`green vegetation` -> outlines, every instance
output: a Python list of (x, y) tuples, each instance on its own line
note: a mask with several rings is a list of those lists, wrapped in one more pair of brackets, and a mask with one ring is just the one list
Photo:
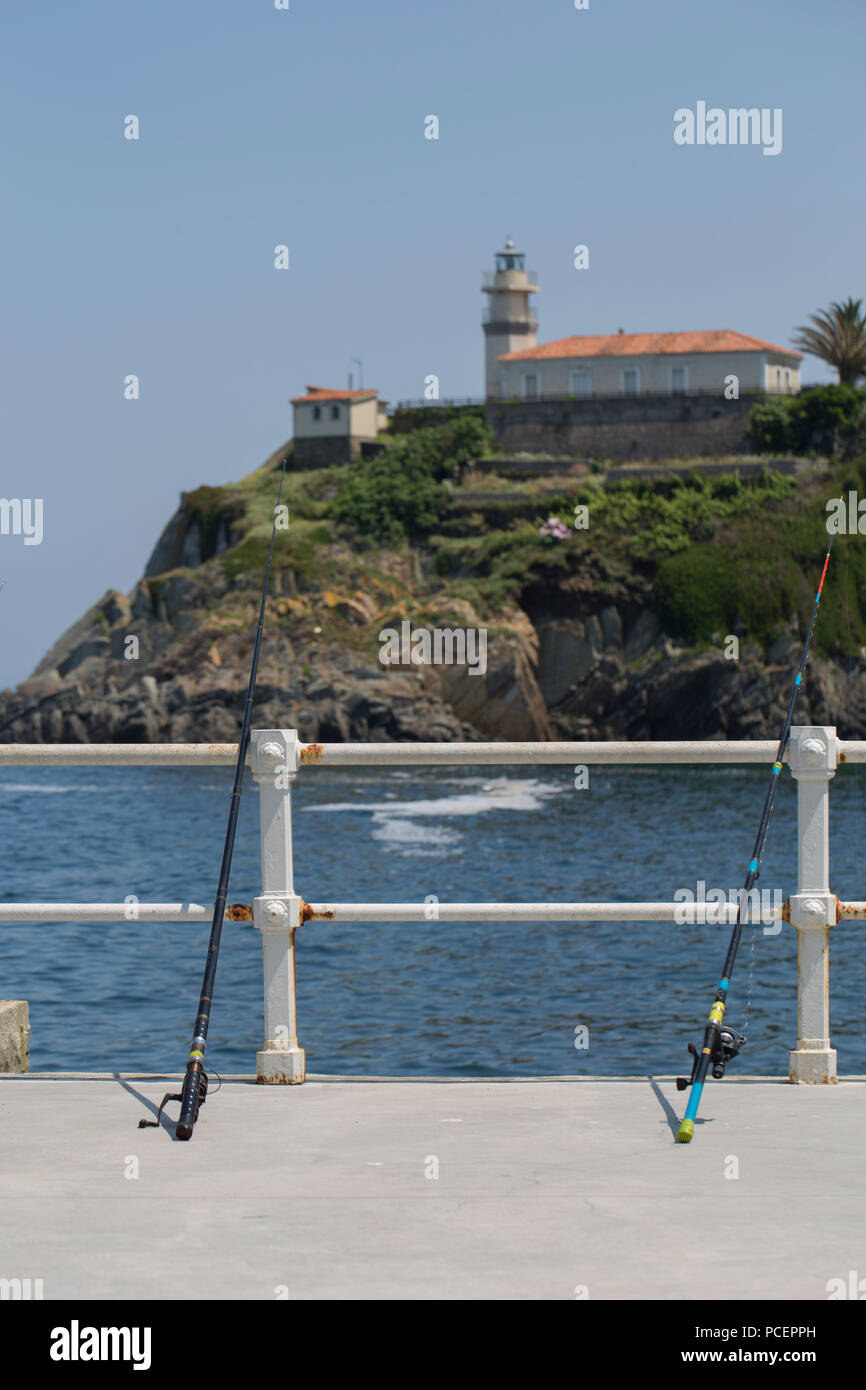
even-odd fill
[[(282, 622), (311, 642), (313, 625), (348, 649), (366, 640), (364, 614), (444, 612), (461, 599), (494, 627), (508, 605), (575, 613), (604, 594), (614, 601), (655, 608), (667, 633), (692, 647), (729, 633), (766, 646), (806, 622), (824, 546), (827, 500), (853, 490), (866, 497), (866, 456), (789, 477), (769, 468), (746, 480), (735, 470), (711, 478), (698, 470), (629, 479), (607, 487), (596, 473), (575, 478), (556, 471), (557, 459), (543, 477), (515, 478), (496, 475), (487, 425), (479, 414), (463, 411), (446, 420), (427, 412), (427, 423), (392, 437), (378, 457), (337, 468), (286, 473), (284, 495), (290, 511), (290, 530), (277, 533), (274, 570), (290, 576), (282, 587)], [(231, 518), (237, 540), (217, 561), (240, 591), (227, 599), (226, 622), (260, 583), (272, 521), (281, 453), (248, 477), (224, 489), (201, 488), (186, 501), (212, 545), (218, 518)], [(840, 538), (840, 562), (831, 568), (815, 645), (824, 652), (866, 645), (866, 546)], [(849, 428), (863, 409), (864, 394), (847, 387), (823, 387), (797, 398), (777, 398), (755, 407), (767, 443), (772, 429), (781, 430), (778, 452), (793, 449), (791, 432)], [(566, 526), (566, 539), (541, 533), (541, 526), (553, 515)], [(472, 461), (489, 459), (461, 488)], [(150, 580), (150, 595), (157, 606), (160, 580)]]
[(606, 490), (596, 482), (587, 486), (583, 495), (589, 497), (590, 519), (596, 535), (601, 528), (606, 533), (606, 543), (616, 551), (625, 548), (632, 558), (651, 561), (685, 550), (697, 542), (711, 538), (722, 525), (760, 513), (767, 505), (793, 496), (796, 490), (796, 480), (768, 470), (760, 479), (744, 483), (735, 472), (709, 479), (698, 472), (668, 479), (625, 482)]
[(449, 496), (444, 480), (459, 479), (468, 464), (486, 453), (491, 442), (487, 422), (475, 415), (460, 415), (450, 422), (396, 436), (373, 460), (359, 459), (352, 464), (333, 501), (331, 516), (347, 530), (369, 541), (378, 541), (393, 545), (405, 540), (418, 540), (429, 534), (437, 524)]
[(416, 540), (429, 533), (436, 523), (446, 500), (445, 490), (423, 464), (413, 459), (395, 446), (391, 446), (374, 460), (353, 466), (350, 476), (340, 488), (334, 501), (332, 515), (346, 528), (372, 541), (394, 545), (407, 539)]
[(483, 404), (463, 406), (445, 404), (436, 406), (408, 407), (396, 408), (391, 418), (390, 427), (393, 434), (419, 429), (428, 430), (450, 422), (472, 419), (485, 423), (485, 408)]
[(802, 571), (790, 555), (757, 547), (768, 538), (749, 527), (728, 546), (704, 544), (665, 559), (658, 568), (654, 586), (658, 615), (666, 631), (689, 644), (709, 642), (714, 634), (742, 634), (765, 645), (778, 634), (808, 596)]
[(866, 376), (866, 314), (862, 309), (862, 300), (849, 298), (842, 303), (833, 302), (828, 309), (809, 316), (811, 325), (797, 329), (796, 346), (834, 367), (839, 372), (839, 384), (853, 386), (860, 377)]
[[(626, 481), (607, 489), (592, 475), (563, 499), (546, 499), (533, 521), (521, 520), (503, 529), (482, 528), (460, 539), (442, 534), (432, 537), (435, 573), (451, 577), (450, 590), (470, 599), (487, 612), (509, 600), (518, 602), (528, 590), (552, 588), (571, 575), (599, 591), (622, 592), (624, 587), (652, 583), (668, 631), (693, 643), (708, 640), (737, 602), (721, 587), (733, 540), (770, 518), (796, 511), (797, 480), (768, 470), (758, 479), (743, 483), (735, 472), (708, 479), (698, 472), (664, 479)], [(552, 514), (571, 528), (579, 505), (587, 507), (588, 525), (564, 543), (538, 533), (541, 523)], [(766, 623), (757, 620), (758, 599), (753, 608), (745, 609), (752, 634), (762, 639)], [(690, 560), (704, 548), (708, 552), (692, 584), (689, 574)], [(808, 525), (820, 544), (822, 519)], [(790, 585), (775, 596), (784, 608)], [(798, 608), (795, 601), (787, 610), (788, 616)]]
[[(671, 635), (691, 643), (707, 642), (714, 633), (734, 633), (765, 646), (793, 624), (802, 636), (813, 599), (826, 538), (827, 501), (855, 489), (862, 498), (866, 492), (866, 455), (818, 480), (800, 481), (788, 502), (756, 493), (755, 506), (734, 526), (720, 528), (714, 537), (662, 560), (657, 567), (653, 588), (660, 621)], [(843, 536), (839, 541), (824, 593), (814, 644), (819, 651), (845, 653), (866, 643), (866, 546)]]
[[(333, 540), (333, 527), (326, 522), (315, 524), (293, 524), (288, 532), (278, 532), (274, 552), (274, 570), (290, 570), (306, 576), (312, 576), (317, 568), (317, 553)], [(222, 554), (220, 559), (224, 572), (233, 579), (249, 574), (257, 584), (261, 581), (266, 563), (270, 537), (270, 525), (266, 534), (249, 532), (240, 543)]]
[(866, 419), (866, 393), (849, 385), (829, 385), (810, 389), (797, 396), (764, 398), (754, 405), (749, 417), (749, 441), (758, 453), (778, 455), (788, 453), (804, 455), (817, 451), (829, 455), (844, 451), (852, 435), (862, 428)]
[(237, 491), (223, 487), (202, 486), (192, 492), (183, 494), (181, 500), (188, 513), (199, 529), (202, 562), (216, 554), (220, 528), (224, 527), (227, 532), (245, 513), (245, 505), (242, 497)]

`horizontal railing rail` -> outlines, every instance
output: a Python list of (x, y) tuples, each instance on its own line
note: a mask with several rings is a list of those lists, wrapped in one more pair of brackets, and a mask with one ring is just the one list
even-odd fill
[[(434, 920), (456, 922), (508, 920), (513, 921), (554, 921), (590, 924), (609, 921), (674, 922), (680, 914), (684, 924), (704, 924), (708, 912), (716, 913), (716, 904), (698, 905), (654, 902), (527, 903), (523, 902), (454, 903), (437, 901), (436, 906), (423, 902), (333, 903), (311, 904), (300, 901), (299, 915), (302, 923), (312, 920), (361, 923), (384, 921), (414, 922)], [(96, 924), (139, 921), (148, 923), (171, 922), (210, 923), (213, 909), (197, 904), (161, 903), (0, 903), (0, 923), (55, 922), (92, 922)], [(253, 906), (239, 903), (226, 908), (226, 921), (253, 921)], [(785, 906), (756, 913), (756, 922), (783, 920)], [(734, 924), (737, 904), (724, 904), (717, 910), (722, 924)]]
[[(526, 765), (550, 765), (587, 764), (604, 765), (761, 764), (772, 761), (777, 748), (775, 740), (686, 740), (678, 741), (638, 741), (382, 743), (298, 743), (301, 766), (385, 766)], [(154, 744), (9, 744), (0, 744), (0, 766), (171, 766), (236, 765), (237, 743)], [(866, 763), (866, 740), (836, 740), (837, 763)]]
[(238, 747), (236, 743), (138, 744), (113, 743), (94, 744), (28, 744), (10, 743), (0, 745), (0, 766), (50, 766), (65, 765), (88, 766), (179, 766), (236, 765)]
[[(591, 924), (614, 921), (651, 922), (675, 922), (679, 925), (734, 925), (738, 908), (736, 903), (615, 902), (561, 903), (494, 902), (478, 903), (438, 901), (434, 906), (425, 902), (331, 903), (311, 904), (299, 899), (299, 912), (301, 924), (313, 920), (346, 923), (439, 921), (460, 922), (501, 920), (518, 921), (553, 921)], [(211, 923), (214, 907), (190, 903), (17, 903), (0, 903), (0, 924), (89, 922), (96, 924), (138, 921), (149, 923)], [(780, 906), (745, 909), (743, 922), (766, 925), (791, 919), (791, 898)], [(866, 901), (836, 902), (836, 921), (866, 920)], [(255, 913), (251, 904), (229, 904), (225, 911), (225, 921), (252, 922)]]
[[(308, 924), (397, 922), (430, 924), (511, 921), (591, 925), (615, 921), (729, 925), (736, 919), (737, 901), (540, 903), (531, 902), (447, 903), (431, 897), (422, 902), (310, 903), (294, 891), (291, 819), (291, 783), (306, 768), (520, 765), (770, 765), (776, 754), (776, 742), (711, 740), (410, 743), (301, 743), (295, 730), (257, 730), (253, 732), (248, 763), (259, 788), (262, 844), (262, 893), (250, 904), (229, 904), (227, 921), (250, 922), (261, 931), (265, 988), (265, 1041), (257, 1056), (257, 1079), (269, 1083), (302, 1083), (306, 1061), (297, 1036), (295, 981), (295, 932)], [(866, 920), (866, 901), (841, 902), (829, 889), (828, 809), (830, 781), (842, 763), (866, 764), (866, 741), (838, 739), (833, 727), (794, 728), (785, 758), (798, 784), (798, 891), (783, 902), (749, 904), (743, 916), (775, 934), (789, 921), (798, 932), (798, 1039), (791, 1056), (790, 1075), (794, 1081), (835, 1081), (836, 1055), (829, 1042), (828, 930), (838, 922)], [(233, 766), (238, 745), (230, 743), (179, 744), (0, 744), (0, 768), (26, 766)], [(0, 903), (0, 923), (169, 923), (208, 924), (213, 906), (190, 902), (144, 903), (131, 896), (122, 903)]]

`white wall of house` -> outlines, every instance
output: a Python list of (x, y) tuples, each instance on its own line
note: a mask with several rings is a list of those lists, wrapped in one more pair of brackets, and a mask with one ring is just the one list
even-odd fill
[(353, 402), (351, 406), (351, 433), (354, 437), (373, 440), (377, 437), (379, 426), (379, 402), (375, 396), (367, 400)]
[[(724, 392), (726, 376), (737, 375), (741, 392), (787, 390), (796, 393), (800, 388), (800, 372), (791, 359), (759, 351), (732, 351), (720, 353), (654, 354), (627, 356), (605, 354), (597, 357), (529, 359), (500, 362), (495, 390), (506, 398), (524, 398), (531, 392), (543, 396), (554, 396), (628, 393), (633, 390), (663, 394), (682, 391)], [(777, 371), (781, 371), (780, 385), (777, 385)]]
[(375, 395), (365, 400), (350, 402), (345, 400), (313, 402), (294, 402), (293, 433), (294, 438), (318, 438), (350, 435), (355, 438), (375, 440), (379, 427), (379, 403)]
[(799, 368), (783, 357), (768, 353), (766, 357), (765, 372), (765, 391), (773, 393), (783, 392), (787, 394), (799, 392), (801, 385), (801, 380)]
[(344, 401), (336, 402), (323, 401), (314, 403), (305, 402), (294, 404), (294, 419), (293, 434), (295, 438), (315, 438), (349, 434), (350, 416), (348, 403)]

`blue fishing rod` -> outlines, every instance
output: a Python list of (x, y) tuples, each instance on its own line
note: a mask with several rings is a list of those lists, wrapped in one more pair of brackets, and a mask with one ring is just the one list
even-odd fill
[(685, 1115), (677, 1131), (677, 1142), (689, 1144), (694, 1134), (694, 1125), (708, 1071), (712, 1068), (713, 1078), (720, 1079), (724, 1076), (726, 1065), (739, 1051), (746, 1041), (745, 1037), (723, 1022), (730, 982), (741, 938), (743, 908), (759, 875), (764, 846), (784, 757), (789, 740), (795, 706), (802, 683), (835, 534), (831, 532), (819, 585), (816, 593), (798, 670), (790, 693), (784, 725), (773, 765), (751, 860), (739, 900), (736, 919), (723, 966), (722, 975), (707, 1021), (700, 1053), (690, 1042), (689, 1051), (693, 1058), (691, 1078), (676, 1078), (677, 1090), (692, 1088)]

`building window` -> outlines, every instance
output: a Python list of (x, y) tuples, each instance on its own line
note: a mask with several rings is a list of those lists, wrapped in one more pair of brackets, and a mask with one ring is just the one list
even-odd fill
[(538, 398), (538, 376), (535, 374), (529, 374), (524, 376), (524, 399), (533, 400)]
[(499, 382), (499, 393), (501, 398), (505, 399), (507, 392), (507, 373), (505, 369), (501, 367), (500, 371)]
[(592, 381), (591, 372), (587, 369), (578, 369), (570, 373), (570, 394), (576, 397), (586, 397), (591, 395), (592, 387)]
[(786, 391), (790, 392), (791, 388), (791, 371), (786, 369), (785, 376), (785, 381)]
[(672, 392), (675, 394), (685, 394), (687, 387), (687, 371), (686, 367), (672, 367)]
[(321, 419), (321, 408), (318, 404), (313, 407), (313, 418), (316, 422)]
[(639, 373), (637, 368), (623, 369), (622, 387), (623, 393), (627, 395), (637, 394), (639, 389)]
[(778, 368), (776, 370), (776, 385), (777, 391), (782, 391), (782, 369)]
[(331, 407), (331, 416), (332, 420), (336, 420), (340, 418), (340, 408), (337, 404)]

